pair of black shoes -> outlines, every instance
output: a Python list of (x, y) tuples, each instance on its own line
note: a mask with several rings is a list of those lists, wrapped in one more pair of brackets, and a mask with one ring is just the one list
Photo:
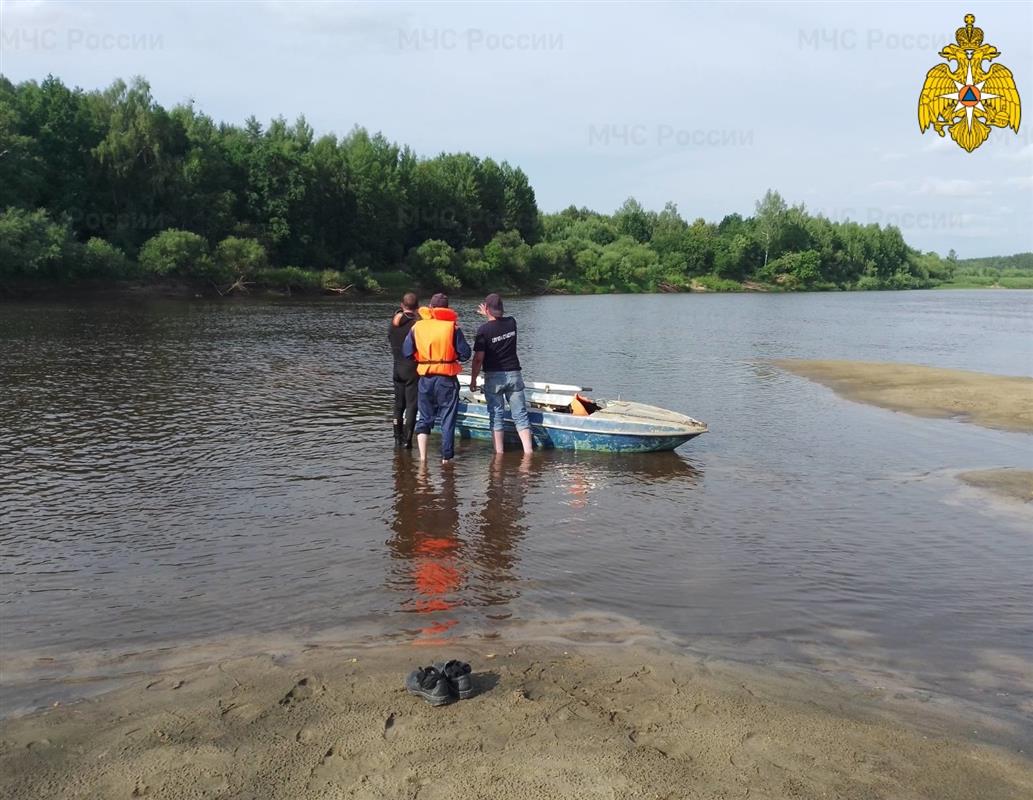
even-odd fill
[(421, 697), (433, 706), (441, 706), (459, 699), (470, 699), (474, 694), (470, 664), (456, 660), (450, 660), (446, 662), (438, 662), (431, 666), (417, 668), (410, 673), (406, 680), (406, 690), (410, 693)]

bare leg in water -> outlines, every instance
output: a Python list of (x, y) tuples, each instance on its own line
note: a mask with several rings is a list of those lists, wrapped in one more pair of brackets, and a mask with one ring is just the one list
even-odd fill
[(416, 435), (417, 440), (417, 444), (419, 452), (419, 458), (421, 462), (426, 462), (427, 458), (428, 441), (429, 435), (424, 433), (420, 433)]
[[(530, 429), (519, 430), (518, 433), (523, 449), (524, 454), (530, 454), (533, 450), (532, 434)], [(493, 437), (495, 453), (501, 455), (504, 451), (504, 431), (493, 431)]]

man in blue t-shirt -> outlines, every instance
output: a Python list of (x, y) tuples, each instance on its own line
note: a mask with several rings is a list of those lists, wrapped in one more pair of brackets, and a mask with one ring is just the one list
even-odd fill
[(470, 390), (476, 392), (478, 375), (484, 369), (484, 389), (496, 454), (503, 452), (504, 434), (503, 418), (507, 402), (525, 454), (532, 452), (532, 439), (520, 363), (517, 354), (517, 326), (514, 318), (503, 316), (503, 304), (500, 296), (492, 292), (478, 308), (478, 312), (489, 320), (478, 328), (473, 349), (474, 353), (471, 369)]

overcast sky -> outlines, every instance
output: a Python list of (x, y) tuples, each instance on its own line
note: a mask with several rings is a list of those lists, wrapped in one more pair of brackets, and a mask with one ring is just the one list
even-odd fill
[[(728, 212), (752, 213), (754, 201), (769, 187), (834, 219), (898, 224), (911, 245), (945, 254), (952, 247), (963, 257), (1033, 250), (1033, 3), (746, 3), (742, 4), (612, 3), (479, 4), (299, 2), (51, 2), (2, 0), (2, 73), (15, 82), (54, 74), (68, 84), (95, 90), (117, 78), (143, 75), (165, 107), (191, 99), (220, 122), (304, 114), (317, 131), (343, 133), (358, 124), (429, 156), (442, 151), (467, 151), (520, 165), (528, 174), (544, 211), (575, 204), (609, 212), (631, 195), (655, 210), (674, 200), (684, 217), (717, 221)], [(929, 131), (920, 136), (915, 105), (925, 75), (970, 10), (1013, 73), (1026, 108), (1020, 133), (994, 127), (989, 141), (971, 155)]]

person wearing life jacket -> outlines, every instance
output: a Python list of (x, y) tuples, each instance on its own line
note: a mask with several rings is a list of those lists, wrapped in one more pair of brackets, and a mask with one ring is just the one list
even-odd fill
[(402, 298), (400, 306), (393, 316), (387, 334), (393, 357), (392, 379), (394, 391), (394, 407), (393, 426), (396, 446), (411, 449), (417, 414), (418, 386), (418, 376), (415, 363), (402, 355), (402, 345), (410, 329), (420, 317), (417, 311), (418, 299), (415, 293), (407, 292)]
[(459, 390), (457, 376), (462, 370), (461, 363), (470, 359), (471, 349), (459, 327), (457, 314), (448, 307), (449, 297), (441, 292), (433, 296), (427, 309), (420, 308), (420, 319), (413, 324), (402, 346), (403, 355), (414, 360), (419, 377), (418, 396), (418, 415), (415, 430), (421, 462), (426, 460), (429, 433), (437, 421), (440, 425), (442, 438), (441, 455), (443, 465), (454, 458), (454, 439)]

